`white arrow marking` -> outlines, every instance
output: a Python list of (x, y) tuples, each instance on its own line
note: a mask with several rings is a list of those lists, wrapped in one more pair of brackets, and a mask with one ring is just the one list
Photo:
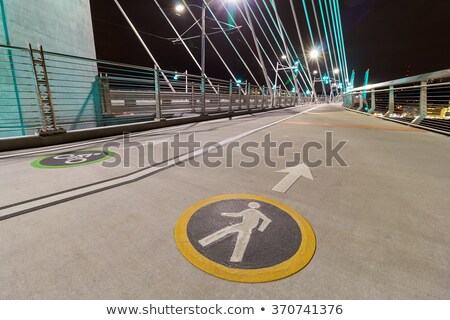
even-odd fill
[(276, 172), (283, 173), (288, 173), (288, 175), (275, 186), (272, 190), (278, 192), (282, 193), (286, 193), (293, 184), (299, 179), (303, 176), (311, 180), (314, 180), (310, 168), (304, 164), (300, 164), (294, 167), (289, 167), (285, 169)]

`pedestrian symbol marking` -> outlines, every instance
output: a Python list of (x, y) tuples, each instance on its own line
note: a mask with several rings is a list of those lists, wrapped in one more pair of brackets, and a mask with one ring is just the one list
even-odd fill
[(78, 150), (76, 151), (72, 151), (60, 154), (42, 157), (32, 162), (32, 166), (39, 168), (65, 168), (82, 166), (100, 162), (108, 159), (116, 155), (112, 152), (108, 151), (94, 150)]
[(293, 209), (277, 201), (265, 197), (250, 195), (225, 195), (204, 200), (188, 208), (180, 218), (175, 229), (175, 238), (177, 245), (181, 252), (193, 265), (206, 272), (224, 279), (241, 282), (264, 282), (276, 280), (290, 276), (305, 267), (313, 257), (315, 250), (315, 238), (313, 230), (307, 221)]
[(250, 239), (252, 232), (258, 225), (261, 218), (263, 222), (258, 229), (258, 231), (263, 232), (272, 221), (259, 211), (256, 209), (260, 208), (260, 204), (256, 202), (249, 202), (249, 209), (236, 213), (221, 213), (222, 216), (235, 217), (242, 217), (242, 222), (237, 224), (226, 227), (200, 240), (199, 243), (204, 247), (224, 238), (231, 234), (237, 233), (237, 238), (235, 247), (230, 262), (241, 262)]

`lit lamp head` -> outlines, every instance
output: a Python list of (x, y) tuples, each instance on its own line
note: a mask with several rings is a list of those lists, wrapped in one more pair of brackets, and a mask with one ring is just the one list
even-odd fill
[(318, 49), (314, 49), (310, 51), (309, 56), (311, 59), (316, 60), (318, 59), (320, 55), (320, 51)]
[(185, 6), (184, 5), (180, 3), (181, 4), (177, 4), (175, 7), (175, 11), (177, 15), (178, 15), (182, 14), (185, 10)]

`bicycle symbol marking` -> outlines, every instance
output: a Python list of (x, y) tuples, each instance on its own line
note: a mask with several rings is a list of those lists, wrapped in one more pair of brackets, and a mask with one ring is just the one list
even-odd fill
[(101, 153), (88, 153), (84, 154), (66, 154), (54, 156), (53, 159), (58, 160), (67, 160), (63, 163), (70, 165), (71, 164), (77, 164), (82, 163), (87, 161), (93, 156), (99, 156), (103, 154)]
[(34, 167), (39, 168), (67, 168), (87, 165), (96, 163), (104, 161), (115, 156), (114, 152), (103, 150), (79, 150), (77, 151), (71, 151), (64, 153), (51, 155), (36, 159), (30, 164)]

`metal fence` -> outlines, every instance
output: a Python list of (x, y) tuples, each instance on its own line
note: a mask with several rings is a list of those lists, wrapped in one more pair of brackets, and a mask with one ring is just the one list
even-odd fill
[(344, 106), (350, 109), (375, 115), (381, 117), (417, 126), (420, 126), (444, 133), (450, 133), (450, 69), (436, 72), (366, 86), (354, 89), (344, 95)]
[(239, 110), (256, 110), (292, 106), (298, 103), (310, 103), (310, 98), (276, 88), (257, 87), (245, 82), (239, 83), (210, 78), (206, 79), (203, 91), (200, 76), (125, 64), (48, 52), (38, 49), (13, 47), (0, 45), (0, 138), (40, 134), (45, 135), (83, 129), (148, 121), (160, 121), (168, 118), (205, 116), (220, 113), (239, 113)]

